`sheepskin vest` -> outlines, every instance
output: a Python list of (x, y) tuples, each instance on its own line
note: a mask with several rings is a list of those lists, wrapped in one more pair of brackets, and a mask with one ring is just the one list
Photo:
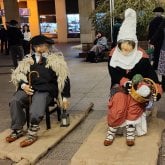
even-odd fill
[[(69, 71), (67, 65), (65, 61), (62, 53), (60, 52), (56, 52), (47, 56), (46, 61), (46, 65), (45, 67), (53, 70), (57, 76), (58, 90), (58, 101), (61, 106), (62, 104), (62, 96), (61, 94), (64, 88), (65, 82), (67, 78), (69, 75)], [(33, 58), (29, 55), (21, 61), (19, 63), (18, 67), (14, 70), (12, 70), (11, 79), (10, 83), (11, 82), (16, 86), (16, 90), (18, 89), (20, 81), (24, 81), (24, 82), (28, 83), (28, 80), (27, 75), (30, 71), (30, 66), (34, 64)]]

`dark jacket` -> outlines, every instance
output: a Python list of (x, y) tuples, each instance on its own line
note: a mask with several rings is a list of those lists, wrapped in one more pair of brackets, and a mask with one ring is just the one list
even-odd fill
[(2, 41), (6, 41), (7, 39), (7, 30), (5, 28), (1, 28), (0, 31), (0, 37)]
[(114, 48), (117, 44), (117, 39), (118, 33), (122, 24), (121, 22), (116, 22), (113, 27), (112, 34), (112, 36), (113, 40), (112, 38), (113, 41), (111, 45), (111, 48)]
[(108, 67), (110, 76), (111, 76), (111, 87), (115, 84), (120, 84), (120, 80), (125, 77), (125, 78), (129, 78), (127, 79), (132, 80), (133, 76), (136, 74), (141, 74), (143, 77), (152, 79), (155, 83), (159, 83), (159, 81), (155, 71), (153, 69), (148, 58), (142, 57), (140, 61), (133, 67), (135, 68), (133, 68), (127, 72), (128, 71), (119, 67), (113, 68), (113, 67), (109, 65), (110, 63), (111, 58), (112, 56), (109, 57)]
[(156, 32), (163, 19), (163, 17), (162, 16), (158, 16), (156, 17), (150, 22), (148, 32), (149, 30), (148, 35), (148, 39), (149, 41)]
[(164, 18), (161, 23), (155, 34), (153, 35), (150, 41), (150, 44), (159, 46), (160, 49), (161, 47), (163, 42), (164, 36), (165, 21), (165, 18)]
[[(30, 71), (37, 71), (39, 73), (39, 77), (38, 78), (36, 74), (31, 74), (31, 81), (32, 89), (36, 91), (45, 92), (49, 92), (52, 97), (57, 98), (58, 94), (58, 89), (57, 76), (55, 72), (51, 69), (45, 67), (46, 63), (46, 58), (44, 57), (42, 57), (42, 59), (40, 63), (36, 63), (35, 56), (36, 55), (32, 55), (32, 57), (34, 60), (34, 64), (30, 66)], [(65, 97), (70, 97), (70, 81), (68, 77), (65, 82), (65, 84), (64, 88), (62, 92), (62, 96)], [(20, 82), (20, 86), (23, 83), (25, 82)]]
[(14, 27), (9, 27), (7, 30), (7, 34), (8, 42), (10, 46), (15, 46), (13, 45), (18, 46), (22, 45), (23, 39), (24, 37), (20, 29), (16, 27), (12, 26)]

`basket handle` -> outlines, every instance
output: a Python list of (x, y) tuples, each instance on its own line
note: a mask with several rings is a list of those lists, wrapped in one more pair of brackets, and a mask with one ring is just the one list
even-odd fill
[(150, 81), (153, 85), (155, 89), (156, 94), (155, 92), (156, 96), (158, 93), (158, 89), (156, 84), (152, 79), (148, 78), (144, 78), (144, 80)]

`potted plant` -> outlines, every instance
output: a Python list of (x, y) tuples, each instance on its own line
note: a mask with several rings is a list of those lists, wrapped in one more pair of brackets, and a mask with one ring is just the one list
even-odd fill
[(112, 19), (110, 18), (116, 18), (114, 17), (120, 16), (124, 17), (124, 11), (128, 8), (130, 8), (134, 9), (137, 13), (137, 36), (139, 41), (145, 41), (147, 38), (147, 28), (149, 23), (153, 16), (153, 9), (157, 6), (164, 6), (161, 4), (156, 0), (114, 0), (114, 10), (112, 11), (110, 11), (110, 0), (104, 0), (106, 1), (98, 0), (96, 9), (92, 12), (89, 18), (90, 19), (95, 30), (100, 30), (104, 31), (106, 36), (111, 40), (111, 22)]

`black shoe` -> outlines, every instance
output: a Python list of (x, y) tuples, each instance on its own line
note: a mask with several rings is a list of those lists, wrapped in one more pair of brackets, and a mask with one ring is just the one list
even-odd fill
[(162, 87), (164, 93), (165, 91), (165, 86), (163, 84)]

